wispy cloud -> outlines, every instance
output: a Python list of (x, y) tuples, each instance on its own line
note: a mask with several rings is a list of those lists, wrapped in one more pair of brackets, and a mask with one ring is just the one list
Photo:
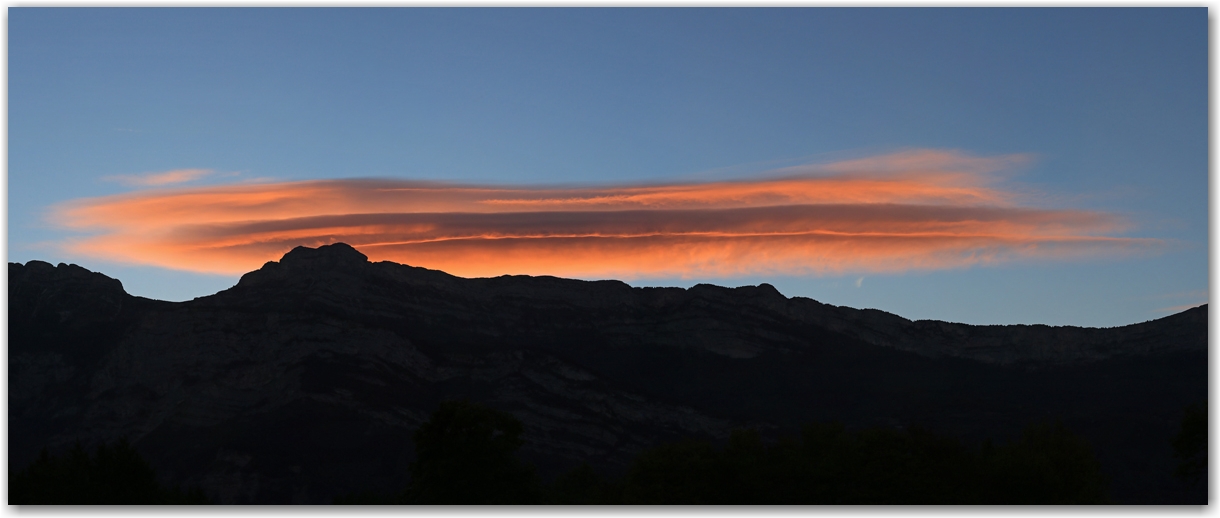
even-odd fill
[(440, 269), (468, 277), (516, 273), (631, 278), (733, 276), (756, 274), (839, 274), (958, 268), (1021, 259), (1055, 259), (1136, 253), (1155, 248), (1160, 240), (1118, 236), (1131, 226), (1117, 215), (1090, 211), (1042, 209), (1023, 205), (1020, 197), (997, 186), (991, 174), (1027, 160), (1024, 156), (974, 157), (955, 152), (918, 150), (853, 161), (789, 168), (763, 180), (588, 187), (521, 187), (372, 179), (356, 179), (233, 185), (138, 192), (69, 202), (54, 207), (51, 220), (66, 227), (96, 234), (64, 243), (71, 252), (112, 260), (204, 272), (237, 273), (249, 271), (299, 245), (314, 246), (341, 241), (354, 245), (374, 260), (387, 260)]
[(1178, 305), (1168, 307), (1160, 308), (1153, 310), (1154, 313), (1177, 313), (1200, 306), (1207, 303), (1206, 299), (1205, 301), (1195, 303)]
[(117, 182), (130, 186), (141, 187), (153, 187), (180, 184), (190, 182), (212, 174), (212, 170), (202, 169), (182, 169), (169, 171), (124, 175), (115, 175), (103, 177), (102, 180)]
[(1209, 294), (1208, 290), (1191, 290), (1185, 291), (1154, 295), (1146, 298), (1155, 299), (1165, 299), (1182, 298), (1206, 300)]
[(1156, 300), (1167, 300), (1178, 299), (1179, 301), (1188, 300), (1193, 302), (1154, 309), (1152, 312), (1157, 313), (1176, 313), (1208, 303), (1209, 295), (1208, 290), (1191, 290), (1187, 291), (1160, 294), (1148, 297), (1146, 298)]

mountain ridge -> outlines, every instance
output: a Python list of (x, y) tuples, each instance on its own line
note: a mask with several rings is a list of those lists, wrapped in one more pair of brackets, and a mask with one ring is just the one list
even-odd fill
[[(627, 294), (664, 293), (669, 296), (655, 297), (654, 302), (660, 303), (677, 298), (676, 293), (683, 292), (696, 296), (721, 299), (730, 291), (735, 299), (743, 299), (792, 318), (809, 319), (811, 323), (850, 334), (867, 342), (931, 356), (947, 355), (997, 363), (1094, 360), (1138, 351), (1113, 350), (1113, 346), (1131, 335), (1144, 335), (1160, 332), (1156, 323), (1170, 318), (1206, 322), (1207, 304), (1168, 316), (1139, 323), (1110, 327), (1055, 326), (1040, 324), (975, 325), (927, 319), (912, 320), (878, 309), (860, 309), (823, 303), (808, 297), (786, 297), (769, 284), (728, 288), (710, 284), (698, 284), (689, 288), (634, 288), (618, 280), (588, 281), (545, 276), (507, 275), (495, 277), (464, 279), (443, 272), (386, 261), (370, 263), (363, 254), (346, 244), (339, 243), (316, 248), (298, 247), (288, 253), (281, 262), (269, 262), (262, 268), (245, 274), (232, 289), (244, 288), (287, 267), (289, 271), (316, 269), (305, 265), (317, 261), (327, 267), (339, 266), (380, 268), (382, 273), (403, 266), (388, 277), (401, 282), (415, 283), (413, 276), (425, 276), (432, 284), (443, 283), (447, 289), (464, 292), (455, 287), (463, 281), (480, 284), (482, 289), (495, 290), (501, 285), (515, 282), (561, 284), (567, 288), (600, 286), (597, 300), (611, 300), (622, 304)], [(936, 348), (920, 347), (915, 341), (892, 336), (903, 332), (928, 333), (946, 333), (957, 343), (946, 343)], [(1053, 345), (1068, 342), (1085, 345), (1072, 348), (1052, 345), (1039, 349), (1011, 350), (1017, 340), (1049, 340)], [(1181, 350), (1206, 344), (1165, 342), (1157, 344), (1145, 344), (1141, 352)], [(995, 335), (1013, 332), (1050, 335), (1004, 341)], [(1082, 337), (1082, 333), (1091, 333), (1097, 337)], [(606, 305), (590, 304), (593, 308)], [(651, 290), (678, 290), (657, 292)]]
[(443, 398), (468, 398), (510, 412), (526, 425), (524, 455), (550, 475), (584, 460), (603, 470), (620, 470), (642, 448), (686, 436), (721, 438), (743, 425), (778, 434), (807, 422), (837, 420), (852, 426), (920, 425), (974, 440), (1011, 434), (1032, 420), (1058, 416), (1090, 438), (1114, 478), (1115, 491), (1136, 502), (1191, 500), (1169, 477), (1173, 461), (1169, 443), (1180, 407), (1207, 396), (1207, 305), (1154, 321), (1115, 328), (985, 326), (909, 320), (876, 310), (856, 310), (783, 295), (769, 285), (739, 287), (633, 288), (624, 283), (523, 276), (465, 279), (434, 270), (386, 262), (373, 263), (350, 246), (300, 247), (244, 276), (229, 290), (179, 303), (126, 295), (119, 281), (74, 265), (10, 262), (10, 467), (20, 467), (43, 447), (62, 448), (76, 440), (107, 441), (126, 436), (173, 483), (199, 485), (219, 502), (324, 503), (335, 495), (362, 489), (392, 490), (403, 482), (412, 455), (410, 434)]

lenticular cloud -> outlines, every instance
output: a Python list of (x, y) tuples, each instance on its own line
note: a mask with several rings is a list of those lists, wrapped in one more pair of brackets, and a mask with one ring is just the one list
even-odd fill
[(542, 274), (581, 277), (720, 277), (759, 274), (800, 275), (947, 269), (1019, 259), (1056, 259), (1140, 251), (1160, 243), (1156, 240), (1116, 236), (1129, 228), (1124, 220), (1108, 213), (1026, 207), (1019, 196), (995, 186), (993, 173), (1025, 161), (1025, 156), (975, 157), (947, 151), (920, 150), (784, 170), (767, 179), (715, 182), (563, 188), (476, 185), (380, 179), (354, 179), (235, 185), (148, 191), (67, 202), (52, 209), (51, 221), (68, 228), (93, 234), (62, 243), (72, 253), (109, 260), (200, 272), (232, 274), (250, 271), (300, 245), (311, 247), (346, 241), (370, 257), (448, 271), (457, 275)]

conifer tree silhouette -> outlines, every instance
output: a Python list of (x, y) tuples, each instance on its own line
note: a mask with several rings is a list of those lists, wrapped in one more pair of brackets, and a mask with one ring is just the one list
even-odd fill
[(157, 481), (156, 473), (125, 439), (120, 439), (114, 446), (100, 444), (91, 456), (78, 441), (64, 456), (51, 456), (45, 448), (38, 459), (26, 468), (9, 476), (9, 504), (89, 505), (108, 504), (203, 504), (210, 503), (199, 489), (186, 492), (162, 487)]
[(467, 401), (448, 401), (441, 404), (428, 422), (423, 424), (414, 434), (417, 457), (409, 468), (411, 479), (403, 495), (403, 502), (417, 504), (523, 504), (542, 503), (541, 485), (532, 466), (522, 463), (514, 454), (523, 443), (521, 422), (509, 414)]

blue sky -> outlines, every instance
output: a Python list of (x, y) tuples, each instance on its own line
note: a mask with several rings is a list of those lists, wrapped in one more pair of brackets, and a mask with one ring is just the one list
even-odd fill
[(984, 324), (1031, 323), (1113, 326), (1153, 319), (1208, 298), (1207, 8), (1139, 9), (70, 9), (9, 8), (8, 261), (72, 262), (120, 279), (132, 294), (177, 301), (208, 294), (235, 284), (237, 274), (205, 274), (120, 262), (63, 248), (63, 241), (82, 234), (48, 219), (56, 204), (139, 190), (120, 178), (189, 168), (212, 173), (175, 189), (225, 184), (366, 178), (523, 186), (595, 186), (738, 180), (766, 177), (777, 168), (937, 149), (973, 157), (1026, 156), (1028, 163), (1002, 173), (1006, 192), (1024, 193), (1033, 207), (1103, 212), (1132, 223), (1115, 236), (1158, 239), (1155, 250), (1126, 255), (1031, 259), (911, 271), (759, 274), (633, 280), (633, 285), (773, 284), (783, 293), (840, 305), (878, 308), (904, 316)]

